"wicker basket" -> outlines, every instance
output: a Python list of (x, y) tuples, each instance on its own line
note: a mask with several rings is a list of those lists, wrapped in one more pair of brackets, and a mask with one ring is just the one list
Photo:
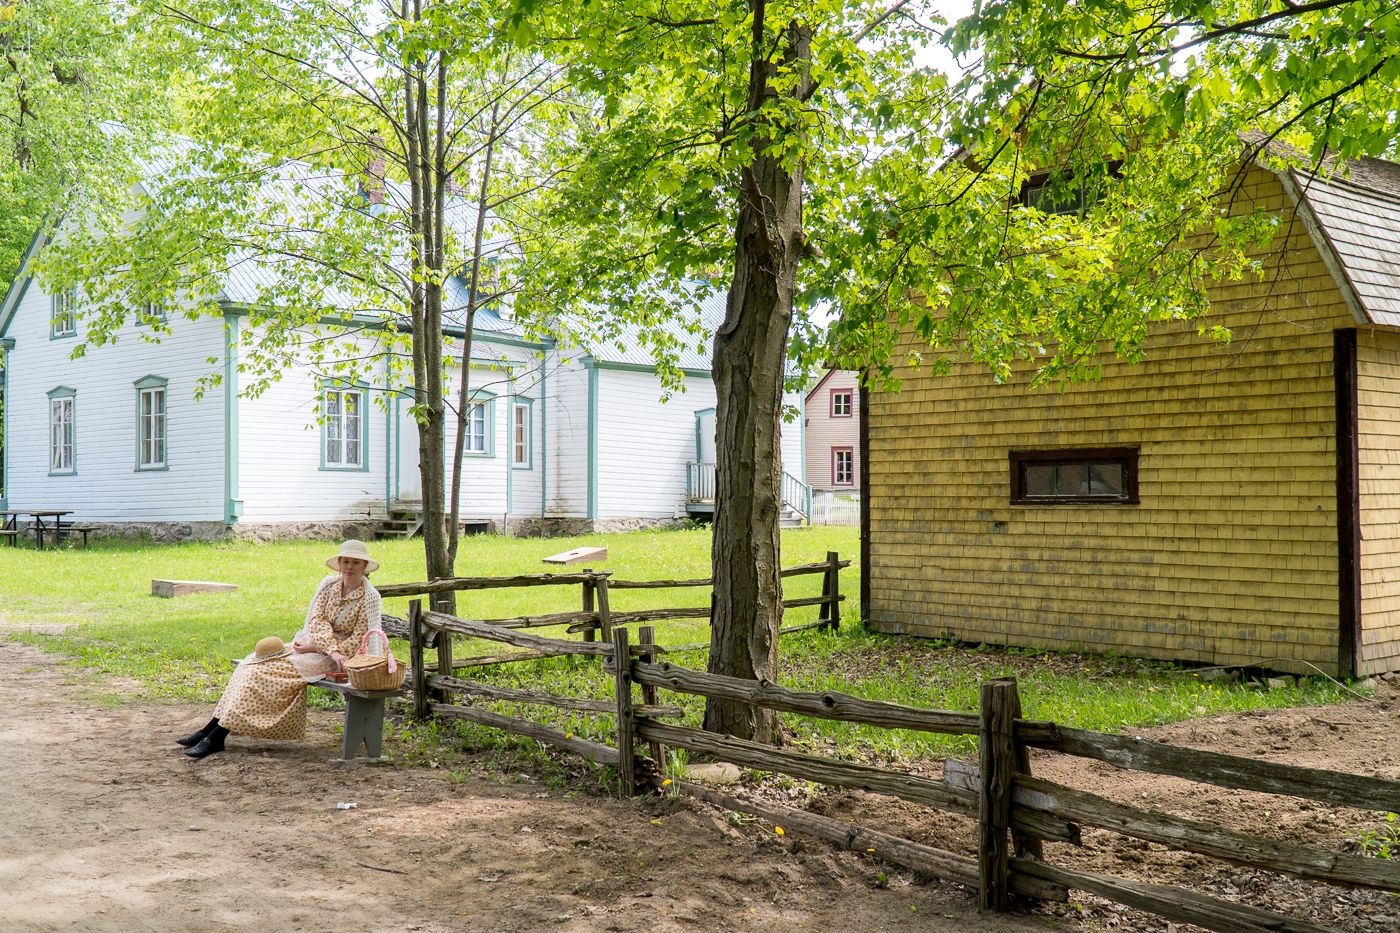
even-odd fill
[[(366, 634), (356, 655), (344, 663), (351, 685), (357, 689), (367, 691), (384, 691), (399, 689), (405, 680), (406, 668), (393, 657), (387, 636), (380, 630), (370, 630)], [(367, 648), (370, 638), (377, 635), (383, 642), (385, 653), (384, 657), (367, 654)]]

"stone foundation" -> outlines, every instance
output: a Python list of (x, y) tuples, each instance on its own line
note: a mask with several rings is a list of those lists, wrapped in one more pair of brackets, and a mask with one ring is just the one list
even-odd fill
[(243, 541), (258, 543), (299, 540), (313, 540), (337, 542), (352, 538), (368, 542), (374, 541), (380, 522), (363, 520), (354, 520), (311, 522), (237, 523), (229, 532), (230, 537)]
[(226, 539), (229, 531), (224, 523), (215, 521), (177, 522), (92, 522), (80, 521), (76, 524), (90, 525), (95, 529), (89, 534), (89, 539), (147, 539), (164, 544), (174, 544), (195, 541), (208, 541)]
[(573, 537), (596, 533), (619, 533), (646, 530), (684, 528), (686, 519), (662, 518), (645, 518), (593, 520), (582, 518), (545, 518), (531, 517), (509, 520), (509, 533), (516, 538), (545, 537)]

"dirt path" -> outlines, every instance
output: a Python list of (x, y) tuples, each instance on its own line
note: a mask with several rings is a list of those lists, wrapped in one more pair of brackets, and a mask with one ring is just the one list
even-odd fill
[[(127, 704), (105, 709), (89, 701), (81, 677), (67, 675), (56, 656), (6, 640), (0, 631), (0, 754), (5, 778), (0, 803), (0, 926), (5, 933), (40, 931), (353, 931), (357, 933), (558, 931), (847, 930), (1015, 933), (1046, 928), (1045, 916), (982, 917), (961, 888), (894, 878), (886, 889), (871, 886), (879, 869), (850, 854), (736, 830), (714, 816), (677, 802), (626, 803), (583, 797), (564, 799), (540, 784), (451, 783), (427, 769), (343, 768), (326, 764), (338, 751), (334, 715), (314, 710), (307, 742), (278, 744), (234, 737), (227, 752), (199, 762), (186, 759), (172, 739), (204, 724), (207, 708)], [(354, 801), (356, 810), (337, 810), (336, 803)]]

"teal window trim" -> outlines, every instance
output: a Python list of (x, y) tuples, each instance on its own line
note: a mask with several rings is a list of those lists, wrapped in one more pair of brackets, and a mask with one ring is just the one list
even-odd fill
[(242, 516), (244, 504), (240, 496), (239, 457), (239, 372), (238, 351), (240, 335), (239, 318), (236, 312), (226, 308), (223, 315), (225, 340), (223, 384), (224, 388), (224, 452), (225, 494), (224, 521), (227, 526), (233, 527)]
[[(0, 440), (10, 437), (9, 422), (9, 400), (8, 381), (12, 355), (15, 342), (13, 338), (0, 338), (0, 404)], [(8, 509), (8, 466), (9, 456), (0, 451), (0, 509)]]
[(138, 327), (150, 326), (155, 323), (168, 323), (168, 309), (164, 302), (152, 301), (142, 302), (141, 308), (137, 315), (136, 323)]
[[(320, 470), (340, 473), (369, 472), (370, 457), (368, 403), (370, 387), (367, 383), (336, 379), (323, 379), (320, 383), (320, 401), (322, 405), (322, 416), (320, 420)], [(328, 463), (326, 458), (327, 442), (327, 418), (325, 408), (327, 395), (331, 392), (338, 392), (342, 394), (355, 394), (359, 396), (358, 408), (359, 434), (358, 440), (360, 445), (358, 463), (353, 465), (339, 465)]]
[[(76, 291), (72, 288), (55, 293), (51, 297), (50, 340), (74, 338), (77, 334), (76, 317)], [(61, 325), (67, 325), (61, 330), (59, 329)]]
[(587, 401), (588, 405), (587, 426), (587, 474), (588, 478), (587, 497), (587, 519), (596, 520), (598, 513), (598, 494), (599, 472), (598, 464), (599, 446), (598, 442), (599, 424), (599, 369), (594, 360), (590, 358), (583, 361), (588, 373)]
[[(48, 476), (66, 476), (77, 475), (76, 462), (77, 441), (76, 436), (76, 389), (61, 385), (49, 390), (47, 405), (48, 409), (46, 421), (49, 431), (50, 467)], [(55, 404), (61, 400), (68, 400), (67, 442), (69, 468), (54, 470), (55, 437), (53, 420)]]
[[(496, 415), (495, 410), (497, 397), (496, 393), (480, 389), (470, 391), (468, 405), (470, 411), (477, 407), (481, 407), (483, 411), (483, 436), (484, 450), (472, 450), (464, 444), (463, 456), (481, 459), (490, 459), (496, 456), (495, 442), (496, 434)], [(470, 431), (471, 421), (469, 416), (467, 425)], [(444, 441), (448, 433), (444, 430)]]
[[(169, 472), (169, 415), (168, 378), (152, 375), (148, 375), (134, 382), (136, 407), (135, 462), (134, 472), (142, 473)], [(144, 431), (143, 396), (156, 391), (161, 392), (161, 461), (157, 464), (143, 464), (142, 459), (143, 447), (145, 440)]]
[[(508, 425), (510, 467), (515, 470), (533, 470), (534, 450), (534, 398), (516, 395), (511, 397), (510, 417)], [(523, 408), (525, 412), (524, 460), (518, 463), (515, 458), (516, 435), (516, 411)]]

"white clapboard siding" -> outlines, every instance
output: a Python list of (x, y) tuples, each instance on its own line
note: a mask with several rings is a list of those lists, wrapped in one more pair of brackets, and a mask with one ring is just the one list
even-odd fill
[(308, 522), (367, 519), (377, 514), (386, 494), (386, 427), (384, 413), (379, 404), (380, 392), (373, 388), (366, 389), (362, 432), (366, 470), (335, 469), (322, 467), (323, 428), (318, 424), (320, 380), (308, 366), (292, 367), (257, 398), (239, 398), (239, 491), (243, 504), (243, 523)]
[(676, 392), (664, 403), (659, 379), (652, 373), (610, 370), (599, 371), (598, 482), (598, 519), (646, 518), (671, 518), (683, 510), (686, 488), (686, 464), (695, 459), (695, 411), (715, 406), (713, 382), (706, 377), (686, 376), (684, 392)]
[(801, 422), (802, 413), (803, 393), (799, 392), (785, 392), (782, 399), (784, 410), (791, 408), (796, 410), (798, 414), (792, 422), (784, 421), (780, 422), (780, 454), (784, 472), (796, 477), (802, 483), (810, 482), (806, 477), (806, 466), (804, 456), (804, 439), (803, 426)]
[[(213, 388), (198, 403), (194, 398), (197, 381), (215, 368), (206, 359), (223, 357), (223, 320), (209, 317), (188, 322), (172, 309), (172, 332), (155, 345), (139, 339), (151, 330), (130, 323), (118, 332), (116, 345), (90, 348), (84, 359), (69, 359), (80, 337), (49, 339), (51, 299), (37, 281), (30, 284), (7, 333), (16, 343), (9, 355), (8, 435), (5, 439), (9, 470), (8, 504), (12, 508), (70, 508), (76, 521), (220, 521), (224, 510), (224, 410), (222, 390)], [(167, 379), (167, 470), (137, 471), (137, 381), (150, 374)], [(75, 474), (49, 476), (49, 391), (60, 385), (75, 389)]]
[(583, 365), (576, 363), (561, 363), (550, 370), (547, 387), (548, 423), (547, 501), (549, 517), (587, 518), (588, 492), (588, 373)]
[[(859, 395), (858, 372), (839, 370), (830, 372), (807, 398), (805, 407), (806, 427), (806, 450), (807, 482), (817, 489), (851, 490), (855, 486), (836, 486), (833, 482), (833, 448), (848, 447), (854, 452), (854, 476), (859, 477), (860, 444), (859, 439)], [(831, 390), (849, 390), (852, 394), (852, 416), (833, 418), (831, 414)]]

